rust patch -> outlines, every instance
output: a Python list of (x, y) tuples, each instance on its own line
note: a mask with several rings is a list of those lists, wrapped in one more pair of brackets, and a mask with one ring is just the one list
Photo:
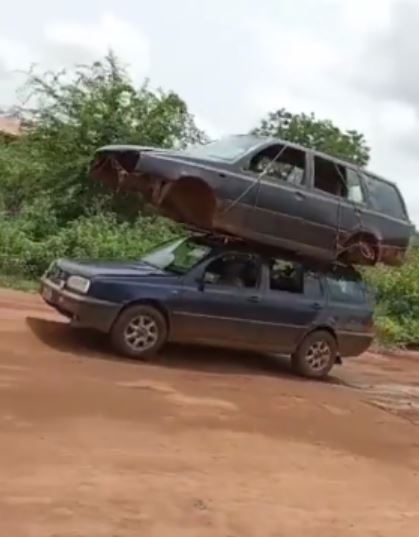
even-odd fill
[(217, 201), (214, 192), (204, 181), (194, 178), (182, 178), (174, 182), (168, 183), (162, 187), (158, 196), (153, 200), (155, 205), (158, 206), (165, 215), (178, 221), (200, 227), (209, 229), (213, 228), (214, 217), (217, 207)]
[(111, 188), (118, 191), (122, 189), (129, 190), (139, 190), (139, 187), (141, 179), (141, 174), (136, 173), (132, 170), (128, 169), (117, 159), (108, 155), (101, 155), (96, 158), (91, 167), (89, 174), (91, 178), (102, 182)]
[(400, 266), (404, 263), (406, 255), (406, 250), (402, 248), (398, 247), (390, 246), (383, 246), (381, 249), (381, 256), (380, 261), (385, 264), (391, 266)]

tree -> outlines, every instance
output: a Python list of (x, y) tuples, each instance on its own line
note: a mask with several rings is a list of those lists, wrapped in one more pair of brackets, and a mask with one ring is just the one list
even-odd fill
[[(196, 127), (184, 101), (175, 92), (152, 91), (147, 81), (137, 90), (131, 80), (114, 55), (110, 53), (102, 60), (87, 66), (81, 66), (70, 72), (49, 72), (41, 75), (30, 72), (25, 87), (26, 101), (20, 112), (30, 126), (21, 138), (7, 147), (0, 147), (0, 193), (3, 209), (16, 214), (24, 205), (42, 202), (43, 211), (48, 203), (60, 222), (64, 223), (86, 213), (95, 204), (115, 204), (117, 200), (100, 185), (87, 179), (87, 171), (95, 151), (99, 146), (117, 143), (147, 145), (169, 148), (205, 140), (204, 134)], [(125, 209), (133, 201), (126, 199), (122, 205)]]
[(293, 114), (283, 108), (267, 115), (252, 132), (256, 134), (274, 137), (299, 144), (308, 148), (314, 149), (356, 164), (364, 167), (369, 162), (369, 148), (366, 143), (364, 136), (355, 130), (342, 131), (329, 120), (321, 120), (316, 118), (314, 114)]

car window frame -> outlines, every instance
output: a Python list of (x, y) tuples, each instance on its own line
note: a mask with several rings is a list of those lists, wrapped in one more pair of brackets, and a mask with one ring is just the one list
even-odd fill
[[(310, 172), (309, 151), (284, 143), (279, 140), (257, 148), (249, 153), (242, 159), (238, 162), (238, 164), (240, 171), (250, 178), (257, 179), (260, 177), (260, 181), (282, 188), (284, 186), (297, 189), (306, 190), (309, 188), (310, 176)], [(301, 151), (304, 155), (304, 173), (302, 182), (299, 184), (289, 183), (288, 181), (279, 179), (265, 174), (263, 175), (253, 172), (249, 169), (252, 159), (260, 153), (276, 146), (284, 146), (292, 150)]]
[[(364, 281), (358, 273), (358, 278), (354, 280), (358, 283), (361, 290), (362, 290), (363, 300), (361, 301), (343, 300), (339, 300), (332, 296), (331, 289), (330, 290), (329, 279), (334, 275), (331, 273), (324, 273), (323, 278), (324, 286), (326, 291), (328, 304), (331, 305), (343, 305), (351, 307), (364, 305), (364, 306), (368, 304), (368, 298), (366, 290), (366, 286)], [(343, 275), (341, 279), (345, 279)]]
[(365, 183), (364, 178), (362, 173), (356, 166), (346, 165), (345, 168), (350, 170), (354, 172), (358, 178), (363, 196), (363, 201), (359, 202), (346, 198), (342, 198), (343, 200), (356, 206), (365, 207), (365, 208), (369, 207), (369, 197), (367, 192)]
[[(369, 199), (362, 171), (356, 166), (349, 163), (344, 163), (328, 157), (327, 155), (316, 154), (315, 152), (310, 152), (311, 164), (311, 173), (310, 190), (316, 194), (326, 196), (335, 200), (359, 207), (364, 208), (369, 208)], [(345, 170), (349, 169), (354, 172), (355, 172), (359, 179), (364, 199), (364, 202), (357, 202), (330, 192), (320, 189), (315, 186), (315, 158), (317, 157), (330, 162), (336, 166), (342, 166)]]
[(253, 256), (257, 259), (259, 267), (259, 275), (257, 285), (254, 287), (243, 287), (213, 284), (204, 284), (205, 289), (206, 287), (220, 290), (223, 289), (230, 289), (240, 293), (261, 293), (264, 288), (264, 281), (263, 260), (260, 254), (251, 252), (245, 252), (238, 250), (225, 250), (223, 251), (218, 251), (204, 259), (186, 275), (185, 282), (191, 283), (192, 282), (198, 284), (198, 281), (202, 281), (207, 267), (213, 262), (227, 255), (239, 255), (244, 256), (248, 255)]
[[(308, 300), (319, 301), (323, 301), (322, 302), (326, 300), (326, 295), (325, 288), (324, 279), (322, 274), (313, 269), (307, 268), (303, 266), (303, 291), (302, 295)], [(319, 283), (320, 293), (320, 297), (314, 297), (306, 295), (305, 282), (305, 278), (308, 272), (316, 275), (316, 279), (317, 279)]]
[[(286, 296), (305, 297), (304, 288), (304, 278), (306, 271), (304, 264), (298, 261), (282, 257), (269, 256), (265, 260), (264, 264), (265, 266), (265, 283), (264, 290), (266, 294), (273, 293), (275, 297), (275, 293), (286, 293)], [(293, 264), (299, 267), (300, 272), (301, 270), (302, 282), (302, 292), (294, 292), (285, 290), (275, 289), (271, 289), (271, 270), (270, 261), (275, 259), (282, 260)]]
[[(399, 188), (392, 182), (371, 173), (367, 171), (361, 171), (361, 175), (362, 175), (368, 197), (368, 202), (369, 210), (375, 214), (389, 218), (401, 222), (410, 222), (407, 206)], [(367, 178), (370, 178), (371, 180), (386, 184), (390, 186), (395, 190), (402, 208), (403, 216), (404, 217), (400, 217), (385, 213), (373, 207), (372, 201), (373, 197), (371, 191), (368, 186), (367, 182)]]

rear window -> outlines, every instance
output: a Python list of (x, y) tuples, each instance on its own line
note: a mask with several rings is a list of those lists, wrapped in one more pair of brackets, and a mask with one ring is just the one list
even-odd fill
[(371, 204), (372, 208), (377, 211), (399, 219), (406, 219), (406, 213), (399, 193), (397, 189), (394, 185), (377, 179), (368, 175), (364, 175), (365, 181), (370, 194)]
[(344, 275), (336, 274), (329, 274), (326, 278), (329, 294), (329, 296), (332, 301), (349, 303), (364, 303), (366, 300), (364, 283), (358, 278), (354, 276), (352, 277), (348, 277)]
[(322, 297), (322, 289), (318, 273), (308, 270), (306, 272), (300, 264), (281, 259), (272, 259), (270, 263), (270, 289), (273, 291), (278, 291), (302, 294), (313, 299), (318, 299)]
[(270, 289), (274, 291), (282, 291), (294, 293), (303, 293), (303, 284), (302, 269), (300, 265), (283, 259), (272, 259), (270, 263)]

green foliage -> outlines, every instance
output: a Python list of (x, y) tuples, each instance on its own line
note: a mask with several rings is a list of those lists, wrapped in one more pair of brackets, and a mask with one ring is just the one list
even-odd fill
[(98, 213), (91, 216), (83, 216), (64, 227), (57, 227), (48, 234), (39, 235), (43, 222), (32, 218), (31, 211), (15, 219), (0, 218), (0, 242), (2, 246), (0, 260), (0, 272), (7, 275), (15, 274), (25, 278), (39, 277), (54, 259), (65, 257), (78, 259), (137, 260), (147, 251), (159, 244), (180, 235), (181, 231), (177, 226), (160, 218), (152, 217), (142, 217), (132, 223), (118, 219), (115, 214), (105, 213)]
[(109, 54), (106, 58), (89, 66), (81, 66), (70, 72), (36, 74), (31, 71), (24, 89), (26, 100), (19, 113), (29, 127), (26, 133), (14, 141), (0, 142), (0, 270), (5, 274), (12, 274), (30, 278), (38, 277), (55, 257), (118, 259), (136, 259), (146, 250), (179, 232), (174, 225), (156, 217), (137, 197), (112, 193), (87, 177), (87, 171), (96, 149), (102, 145), (118, 143), (166, 147), (179, 147), (205, 140), (205, 136), (195, 125), (184, 101), (175, 92), (153, 91), (146, 82), (138, 89), (134, 87), (130, 79), (113, 54)]
[(40, 75), (30, 72), (25, 89), (27, 100), (20, 113), (32, 128), (23, 136), (13, 143), (0, 145), (0, 201), (3, 210), (16, 215), (29, 200), (50, 198), (60, 224), (88, 213), (93, 205), (106, 209), (119, 208), (123, 214), (126, 205), (106, 191), (102, 186), (87, 178), (87, 170), (96, 149), (102, 145), (118, 143), (158, 146), (168, 148), (198, 142), (204, 139), (203, 133), (197, 129), (184, 101), (175, 92), (152, 91), (146, 83), (138, 89), (134, 87), (129, 77), (113, 55), (109, 54), (104, 60), (89, 66), (77, 67), (74, 72), (46, 73)]
[(413, 248), (407, 261), (402, 267), (377, 267), (365, 271), (367, 280), (375, 290), (378, 305), (376, 313), (376, 323), (380, 339), (387, 344), (407, 345), (419, 343), (419, 248)]
[(314, 114), (293, 114), (282, 108), (267, 115), (253, 132), (260, 135), (275, 137), (305, 146), (362, 166), (366, 165), (369, 160), (369, 149), (363, 135), (354, 130), (342, 131), (329, 120), (318, 120)]

